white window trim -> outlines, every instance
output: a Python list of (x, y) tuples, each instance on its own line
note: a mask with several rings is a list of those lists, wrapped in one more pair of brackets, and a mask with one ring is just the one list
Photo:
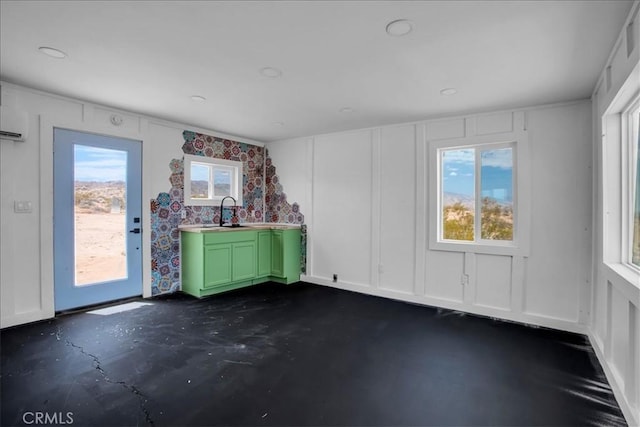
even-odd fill
[(627, 204), (622, 200), (631, 194), (623, 189), (623, 185), (628, 186), (624, 173), (622, 169), (629, 167), (629, 158), (623, 156), (623, 151), (628, 149), (628, 128), (623, 127), (625, 118), (625, 113), (636, 100), (640, 98), (640, 85), (638, 77), (640, 70), (640, 64), (636, 64), (625, 81), (600, 116), (602, 134), (597, 136), (597, 146), (601, 156), (600, 163), (601, 171), (599, 189), (602, 198), (601, 225), (602, 240), (600, 249), (602, 258), (600, 260), (610, 272), (614, 273), (628, 283), (635, 289), (640, 289), (640, 270), (631, 264), (626, 262), (625, 254), (629, 246), (624, 246), (623, 239), (629, 232), (629, 223), (623, 221)]
[[(242, 195), (243, 163), (239, 161), (184, 154), (184, 204), (187, 206), (216, 206), (220, 204), (224, 196), (216, 196), (211, 193), (211, 198), (207, 199), (191, 198), (191, 163), (200, 163), (232, 171), (231, 188), (231, 196), (235, 199), (238, 206), (243, 206)], [(210, 183), (213, 184), (213, 178), (210, 174)], [(213, 192), (213, 185), (210, 185), (210, 191)]]
[(621, 263), (640, 274), (640, 267), (632, 263), (634, 207), (635, 195), (638, 141), (637, 143), (638, 129), (633, 126), (638, 126), (638, 122), (634, 122), (630, 117), (635, 114), (636, 116), (640, 111), (640, 94), (633, 98), (621, 113), (621, 173), (622, 207), (621, 212), (622, 216), (621, 221)]
[[(528, 256), (530, 251), (530, 201), (531, 197), (530, 188), (529, 143), (527, 131), (512, 132), (470, 137), (459, 139), (455, 139), (428, 141), (429, 157), (428, 163), (429, 169), (429, 249), (434, 250), (502, 255), (511, 255)], [(514, 190), (513, 200), (514, 222), (514, 237), (512, 241), (484, 240), (478, 240), (474, 242), (454, 241), (441, 239), (441, 227), (442, 203), (440, 191), (441, 185), (441, 173), (440, 150), (471, 148), (476, 149), (486, 147), (504, 148), (508, 146), (513, 147), (513, 168)], [(478, 191), (479, 180), (476, 176), (476, 194)], [(477, 239), (480, 231), (475, 229)], [(479, 150), (475, 150), (478, 157)]]

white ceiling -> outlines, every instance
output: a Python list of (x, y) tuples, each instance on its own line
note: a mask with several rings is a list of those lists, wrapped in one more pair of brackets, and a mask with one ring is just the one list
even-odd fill
[[(292, 2), (50, 1), (0, 1), (0, 75), (3, 80), (38, 89), (257, 140), (266, 141), (417, 120), (446, 115), (575, 100), (589, 97), (633, 2), (629, 1), (408, 1)], [(389, 37), (385, 31), (386, 24), (397, 19), (410, 19), (414, 31), (403, 37)], [(52, 46), (69, 54), (65, 60), (53, 59), (38, 52), (40, 46)], [(273, 66), (283, 71), (280, 78), (263, 77), (258, 69)], [(446, 97), (439, 94), (441, 88), (456, 87), (459, 93)], [(192, 102), (191, 95), (205, 96), (206, 103)], [(339, 113), (344, 106), (355, 110), (350, 113)]]

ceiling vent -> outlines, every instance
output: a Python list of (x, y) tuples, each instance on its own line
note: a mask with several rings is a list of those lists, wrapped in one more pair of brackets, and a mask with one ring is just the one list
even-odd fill
[(28, 112), (16, 110), (0, 105), (0, 139), (3, 139), (17, 141), (25, 141), (28, 133)]

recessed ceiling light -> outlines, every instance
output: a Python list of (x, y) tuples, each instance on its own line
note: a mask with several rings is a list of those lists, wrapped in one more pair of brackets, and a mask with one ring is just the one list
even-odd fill
[(411, 21), (404, 19), (400, 19), (390, 22), (386, 27), (386, 31), (388, 35), (396, 37), (403, 36), (409, 34), (412, 30), (412, 25)]
[(58, 59), (62, 59), (67, 57), (67, 54), (64, 52), (55, 48), (42, 46), (38, 48), (39, 51), (44, 54), (51, 57)]
[(440, 89), (440, 94), (444, 96), (447, 96), (454, 95), (457, 93), (457, 89), (453, 88), (445, 88), (441, 90)]
[(341, 113), (351, 113), (355, 111), (353, 108), (349, 107), (342, 107), (344, 108), (340, 108), (339, 111)]
[(284, 122), (280, 121), (279, 121), (272, 122), (272, 125), (275, 126), (280, 127), (284, 126)]
[(264, 67), (259, 70), (260, 74), (266, 77), (273, 78), (277, 78), (281, 76), (282, 75), (282, 71), (276, 68), (272, 67)]
[(196, 95), (192, 95), (191, 98), (193, 101), (198, 102), (202, 102), (206, 101), (206, 98), (202, 96)]

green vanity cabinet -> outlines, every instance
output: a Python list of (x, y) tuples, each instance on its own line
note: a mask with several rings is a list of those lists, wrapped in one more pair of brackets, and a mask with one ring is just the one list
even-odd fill
[(269, 281), (274, 281), (287, 284), (299, 281), (300, 271), (299, 267), (300, 255), (300, 230), (296, 228), (286, 229), (252, 229), (248, 227), (240, 231), (181, 231), (182, 290), (190, 295), (201, 297)]

